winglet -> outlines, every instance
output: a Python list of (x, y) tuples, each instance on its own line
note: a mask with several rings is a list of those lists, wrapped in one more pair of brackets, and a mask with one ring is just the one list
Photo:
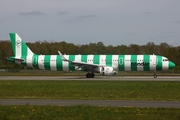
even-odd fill
[(60, 51), (58, 51), (59, 54), (63, 61), (70, 61), (66, 59)]

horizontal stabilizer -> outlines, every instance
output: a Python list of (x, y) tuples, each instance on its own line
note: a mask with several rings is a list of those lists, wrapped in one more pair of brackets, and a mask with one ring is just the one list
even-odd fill
[(15, 61), (20, 62), (25, 62), (25, 59), (19, 58), (9, 57), (5, 58), (9, 61), (13, 61), (11, 62)]

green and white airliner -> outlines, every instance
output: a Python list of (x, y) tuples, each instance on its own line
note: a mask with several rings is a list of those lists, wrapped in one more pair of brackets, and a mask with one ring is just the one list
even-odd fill
[(99, 73), (102, 75), (114, 75), (118, 73), (118, 71), (153, 71), (154, 73), (154, 78), (158, 77), (157, 76), (155, 71), (168, 70), (175, 67), (175, 64), (167, 59), (168, 58), (158, 55), (110, 55), (112, 54), (104, 55), (79, 55), (81, 54), (75, 55), (62, 55), (60, 51), (56, 51), (60, 54), (56, 55), (42, 55), (34, 54), (28, 47), (25, 43), (19, 36), (17, 33), (10, 33), (10, 38), (12, 45), (14, 56), (8, 57), (7, 60), (26, 66), (30, 66), (31, 67), (45, 70), (64, 71), (73, 71), (78, 70), (85, 71), (87, 72), (86, 77), (89, 78), (94, 78), (95, 74), (93, 73)]

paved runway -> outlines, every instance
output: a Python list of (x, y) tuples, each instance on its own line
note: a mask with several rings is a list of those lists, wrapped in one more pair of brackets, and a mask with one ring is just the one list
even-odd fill
[(157, 78), (153, 78), (153, 76), (97, 76), (94, 78), (85, 78), (85, 76), (0, 76), (0, 80), (93, 80), (110, 81), (180, 81), (180, 77), (178, 76), (174, 77), (176, 76), (160, 76)]
[(159, 107), (174, 108), (180, 108), (180, 102), (175, 102), (169, 101), (171, 102), (163, 101), (138, 101), (120, 100), (48, 100), (30, 99), (0, 99), (0, 104), (3, 105), (36, 105), (54, 105), (63, 106), (80, 105), (85, 105), (102, 106), (107, 106), (124, 107), (151, 107), (155, 108)]

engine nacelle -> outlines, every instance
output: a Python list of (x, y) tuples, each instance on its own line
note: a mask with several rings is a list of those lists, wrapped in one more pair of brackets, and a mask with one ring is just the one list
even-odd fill
[(117, 71), (114, 70), (113, 67), (99, 67), (99, 71), (101, 75), (113, 75), (117, 74)]

